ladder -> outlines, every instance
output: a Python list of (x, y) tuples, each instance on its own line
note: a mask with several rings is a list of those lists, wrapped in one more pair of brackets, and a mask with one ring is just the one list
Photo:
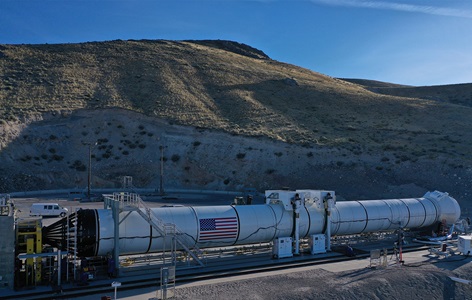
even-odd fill
[[(150, 207), (148, 207), (138, 194), (122, 192), (118, 193), (114, 192), (111, 199), (110, 195), (106, 195), (105, 200), (120, 201), (120, 210), (135, 211), (139, 213), (146, 221), (164, 237), (171, 235), (175, 240), (200, 266), (205, 266), (200, 257), (203, 257), (203, 251), (197, 247), (195, 240), (189, 235), (184, 233), (174, 224), (170, 223), (166, 223), (155, 214)], [(174, 252), (176, 247), (171, 247)], [(173, 257), (175, 257), (174, 253)]]

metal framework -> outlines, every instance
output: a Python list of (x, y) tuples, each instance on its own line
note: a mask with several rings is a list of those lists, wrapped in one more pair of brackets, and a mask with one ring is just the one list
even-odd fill
[[(171, 259), (170, 264), (175, 266), (177, 258), (177, 243), (183, 248), (186, 254), (188, 263), (192, 258), (200, 266), (204, 266), (202, 259), (203, 253), (188, 236), (178, 229), (176, 224), (166, 223), (157, 216), (145, 203), (138, 194), (125, 192), (116, 192), (112, 194), (104, 195), (104, 208), (108, 209), (112, 209), (115, 226), (114, 239), (115, 239), (114, 256), (116, 270), (119, 270), (119, 256), (120, 252), (119, 247), (119, 224), (124, 221), (130, 213), (135, 211), (166, 239), (171, 238), (170, 249), (169, 249)], [(166, 263), (166, 249), (164, 249), (162, 257), (165, 265)], [(124, 217), (120, 216), (125, 213)]]

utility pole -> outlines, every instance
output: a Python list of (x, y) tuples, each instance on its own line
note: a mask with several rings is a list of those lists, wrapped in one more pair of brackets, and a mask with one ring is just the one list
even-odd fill
[[(92, 143), (88, 142), (89, 143), (83, 143), (84, 145), (88, 145), (88, 172), (87, 189), (87, 199), (90, 200), (91, 194), (91, 157)], [(92, 144), (94, 146), (98, 143), (96, 142)]]
[(87, 196), (88, 200), (90, 200), (90, 196), (91, 182), (91, 144), (89, 143), (88, 145), (89, 147), (88, 151), (89, 150), (88, 173), (88, 181)]
[(163, 164), (164, 166), (164, 147), (162, 144), (160, 147), (160, 186), (159, 191), (161, 195), (164, 195), (163, 183), (164, 169)]

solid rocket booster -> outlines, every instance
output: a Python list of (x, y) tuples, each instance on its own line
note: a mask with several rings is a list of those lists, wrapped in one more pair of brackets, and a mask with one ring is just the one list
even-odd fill
[[(271, 190), (266, 192), (266, 203), (262, 205), (236, 205), (214, 206), (172, 207), (151, 208), (152, 213), (164, 223), (174, 224), (190, 243), (189, 248), (196, 246), (200, 248), (229, 246), (269, 242), (281, 237), (294, 236), (296, 222), (299, 238), (307, 238), (314, 234), (326, 233), (329, 227), (331, 236), (395, 230), (401, 228), (420, 228), (432, 225), (439, 221), (453, 223), (460, 217), (460, 208), (456, 200), (445, 193), (436, 191), (427, 193), (421, 198), (353, 201), (336, 201), (334, 191), (300, 190), (295, 191)], [(114, 248), (114, 221), (111, 209), (97, 209), (77, 211), (78, 227), (77, 242), (79, 256), (100, 256), (112, 252)], [(154, 228), (137, 211), (125, 212), (119, 225), (119, 254), (138, 254), (158, 252), (168, 249), (171, 241)], [(299, 198), (302, 204), (296, 208), (294, 200)]]

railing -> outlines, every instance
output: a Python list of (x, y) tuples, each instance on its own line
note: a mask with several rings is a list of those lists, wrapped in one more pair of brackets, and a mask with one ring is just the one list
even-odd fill
[(176, 241), (196, 262), (202, 266), (204, 265), (199, 256), (203, 256), (203, 252), (197, 247), (195, 239), (177, 228), (176, 224), (165, 223), (148, 207), (138, 194), (125, 192), (121, 192), (110, 195), (105, 195), (105, 204), (108, 205), (107, 201), (118, 201), (119, 203), (120, 210), (128, 210), (131, 208), (136, 211), (154, 228), (164, 237), (170, 235), (174, 237)]

